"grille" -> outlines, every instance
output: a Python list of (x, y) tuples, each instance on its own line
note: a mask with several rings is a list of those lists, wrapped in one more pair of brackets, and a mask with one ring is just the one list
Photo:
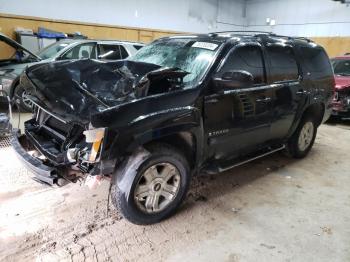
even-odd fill
[(35, 114), (36, 122), (41, 126), (46, 126), (50, 128), (63, 135), (67, 135), (68, 134), (70, 129), (70, 125), (65, 123), (61, 120), (46, 112), (42, 109), (39, 107), (35, 106)]
[(0, 148), (6, 148), (11, 146), (10, 139), (12, 138), (9, 136), (5, 137), (0, 137)]

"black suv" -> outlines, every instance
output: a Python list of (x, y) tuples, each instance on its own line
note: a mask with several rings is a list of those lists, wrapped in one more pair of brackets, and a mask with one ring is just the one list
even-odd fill
[[(33, 118), (25, 123), (25, 134), (13, 136), (13, 145), (19, 156), (36, 175), (37, 179), (52, 184), (76, 180), (81, 177), (95, 178), (110, 177), (112, 182), (112, 201), (125, 218), (136, 224), (149, 224), (158, 222), (172, 214), (184, 199), (193, 174), (204, 173), (217, 173), (277, 151), (284, 150), (292, 157), (301, 158), (307, 155), (314, 142), (318, 126), (330, 116), (334, 84), (332, 68), (325, 50), (308, 39), (280, 36), (269, 33), (220, 32), (203, 35), (177, 36), (160, 39), (143, 48), (129, 60), (112, 62), (102, 62), (94, 60), (66, 61), (35, 65), (25, 71), (21, 78), (21, 84), (31, 93), (30, 100), (35, 106)], [(28, 155), (28, 151), (36, 152)]]

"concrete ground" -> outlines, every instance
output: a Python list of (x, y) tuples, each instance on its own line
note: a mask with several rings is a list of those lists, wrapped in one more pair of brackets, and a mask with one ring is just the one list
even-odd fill
[(350, 261), (350, 165), (350, 122), (334, 122), (321, 126), (313, 149), (307, 158), (298, 161), (290, 159), (278, 153), (221, 174), (213, 176), (204, 175), (194, 179), (188, 197), (176, 215), (161, 223), (150, 226), (137, 226), (129, 223), (112, 209), (107, 216), (107, 200), (108, 182), (104, 182), (98, 189), (90, 190), (81, 184), (71, 184), (61, 188), (49, 187), (39, 184), (31, 179), (32, 174), (26, 170), (16, 158), (11, 147), (7, 147), (3, 139), (0, 151), (0, 261), (183, 261)]

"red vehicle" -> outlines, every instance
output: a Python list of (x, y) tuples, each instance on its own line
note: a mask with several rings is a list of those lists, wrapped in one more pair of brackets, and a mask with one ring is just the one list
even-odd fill
[(346, 56), (336, 57), (331, 60), (333, 66), (336, 84), (335, 89), (335, 95), (332, 103), (333, 111), (332, 115), (343, 117), (350, 117), (350, 55), (344, 55)]

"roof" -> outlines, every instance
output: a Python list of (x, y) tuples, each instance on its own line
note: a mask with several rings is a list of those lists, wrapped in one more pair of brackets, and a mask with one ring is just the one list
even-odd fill
[(76, 42), (83, 42), (85, 43), (90, 42), (94, 42), (111, 43), (120, 43), (124, 44), (141, 45), (145, 45), (142, 43), (129, 41), (117, 40), (111, 40), (93, 39), (79, 39), (65, 38), (67, 39), (62, 39), (59, 41), (63, 42), (67, 42), (71, 43)]
[(222, 42), (226, 42), (232, 40), (248, 40), (246, 41), (252, 40), (263, 39), (268, 40), (268, 39), (276, 41), (288, 41), (302, 43), (313, 43), (313, 40), (303, 37), (297, 37), (278, 35), (271, 32), (259, 31), (223, 31), (221, 32), (214, 32), (206, 34), (183, 35), (179, 35), (168, 37), (171, 38), (195, 38), (199, 40), (215, 41)]

